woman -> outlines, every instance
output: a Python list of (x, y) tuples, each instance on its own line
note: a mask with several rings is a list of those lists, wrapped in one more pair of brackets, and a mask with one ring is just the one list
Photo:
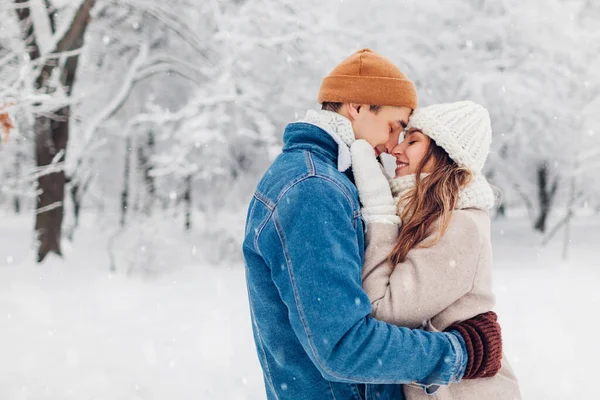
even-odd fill
[[(489, 211), (494, 206), (494, 192), (481, 174), (491, 141), (491, 126), (487, 110), (472, 102), (467, 101), (432, 106), (415, 110), (402, 141), (392, 150), (396, 163), (395, 178), (389, 182), (383, 174), (372, 149), (365, 141), (358, 141), (352, 146), (353, 168), (367, 226), (363, 286), (372, 303), (374, 318), (413, 328), (422, 327), (436, 331), (443, 331), (459, 321), (463, 321), (493, 308), (495, 299), (492, 289), (492, 254)], [(435, 399), (461, 399), (512, 400), (521, 398), (517, 381), (504, 358), (500, 371), (493, 377), (462, 381), (435, 391)], [(407, 399), (431, 399), (424, 389), (416, 385), (405, 385), (403, 389)], [(466, 370), (479, 367), (471, 364)]]

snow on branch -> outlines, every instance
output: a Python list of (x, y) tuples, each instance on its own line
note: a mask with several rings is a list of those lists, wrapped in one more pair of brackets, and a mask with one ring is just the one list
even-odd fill
[(292, 42), (298, 40), (306, 38), (311, 32), (303, 30), (301, 31), (293, 32), (288, 34), (271, 37), (252, 37), (232, 34), (228, 32), (221, 33), (215, 36), (215, 39), (222, 41), (227, 40), (235, 41), (239, 43), (242, 43), (256, 47), (272, 47)]
[(52, 50), (53, 46), (53, 29), (49, 13), (43, 0), (29, 0), (30, 6), (29, 8), (33, 25), (40, 51), (42, 55), (46, 54)]
[(45, 176), (64, 171), (65, 163), (63, 162), (57, 162), (41, 167), (37, 168), (27, 177), (32, 183), (39, 178)]
[[(108, 0), (108, 2), (117, 5), (124, 5), (141, 11), (153, 18), (161, 22), (168, 28), (177, 34), (181, 38), (195, 49), (199, 54), (204, 55), (206, 49), (200, 39), (194, 34), (189, 23), (184, 22), (177, 13), (170, 11), (173, 9), (168, 2), (161, 3), (157, 2), (150, 2), (146, 0)], [(179, 11), (179, 7), (174, 9)]]
[(39, 207), (36, 211), (36, 214), (39, 214), (50, 211), (54, 209), (62, 207), (62, 203), (63, 202), (59, 201), (40, 208)]
[(147, 60), (149, 52), (149, 47), (147, 43), (143, 43), (140, 47), (137, 57), (133, 61), (130, 68), (125, 76), (121, 88), (110, 102), (91, 119), (84, 132), (83, 137), (83, 149), (86, 149), (88, 145), (91, 141), (96, 130), (102, 122), (114, 114), (118, 110), (125, 100), (130, 92), (137, 78), (138, 72), (141, 67)]
[(6, 64), (10, 63), (12, 61), (17, 57), (18, 57), (18, 54), (14, 52), (10, 52), (4, 56), (0, 58), (0, 68), (1, 68)]
[(200, 81), (192, 74), (187, 71), (176, 64), (166, 63), (160, 63), (162, 64), (151, 65), (140, 71), (136, 76), (135, 81), (139, 81), (160, 73), (173, 73), (181, 76), (195, 83), (200, 87)]
[(27, 94), (12, 87), (6, 90), (0, 91), (0, 98), (6, 99), (10, 100), (7, 104), (2, 106), (2, 112), (11, 114), (23, 109), (25, 109), (35, 115), (50, 114), (56, 110), (72, 104), (76, 103), (76, 100), (65, 96), (60, 96), (44, 94)]
[(174, 113), (167, 112), (162, 114), (152, 113), (140, 114), (129, 121), (129, 125), (133, 126), (145, 123), (170, 123), (177, 122), (191, 118), (198, 114), (198, 108), (203, 107), (214, 106), (220, 104), (236, 101), (237, 96), (231, 95), (224, 95), (220, 96), (216, 96), (211, 98), (203, 98), (189, 103), (182, 109)]
[(164, 63), (181, 66), (187, 68), (191, 71), (197, 72), (199, 74), (207, 78), (217, 73), (216, 68), (210, 68), (202, 67), (196, 63), (191, 63), (181, 58), (166, 54), (162, 54), (153, 57), (147, 61), (148, 66), (149, 65)]

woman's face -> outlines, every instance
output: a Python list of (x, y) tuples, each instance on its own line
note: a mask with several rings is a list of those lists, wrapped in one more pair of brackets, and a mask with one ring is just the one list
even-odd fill
[[(414, 128), (412, 128), (404, 134), (403, 140), (396, 145), (391, 151), (391, 155), (396, 158), (396, 162), (395, 177), (400, 177), (410, 175), (416, 173), (420, 164), (428, 150), (431, 139), (420, 131)], [(432, 172), (436, 161), (432, 157), (423, 168), (421, 172), (428, 173)]]

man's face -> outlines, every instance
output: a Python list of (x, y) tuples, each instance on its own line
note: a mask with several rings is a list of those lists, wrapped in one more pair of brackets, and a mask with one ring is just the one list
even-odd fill
[(400, 140), (400, 136), (401, 136), (404, 129), (392, 132), (388, 141), (383, 144), (381, 144), (375, 148), (375, 153), (377, 153), (377, 157), (383, 153), (392, 154), (392, 150), (397, 146)]
[(408, 122), (412, 109), (405, 107), (384, 106), (376, 113), (370, 110), (369, 105), (362, 105), (358, 106), (351, 106), (350, 111), (351, 120), (356, 139), (363, 139), (370, 143), (375, 149), (379, 146), (383, 146), (387, 143), (395, 136), (396, 144), (398, 143), (398, 137)]

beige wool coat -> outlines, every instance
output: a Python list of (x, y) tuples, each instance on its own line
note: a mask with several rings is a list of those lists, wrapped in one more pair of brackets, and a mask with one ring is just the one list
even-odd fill
[[(428, 248), (418, 246), (410, 250), (405, 260), (392, 269), (387, 260), (398, 239), (400, 229), (395, 225), (375, 222), (367, 224), (365, 259), (362, 277), (363, 287), (368, 295), (373, 307), (372, 317), (397, 325), (434, 331), (442, 331), (455, 322), (465, 320), (491, 310), (496, 302), (492, 289), (492, 252), (489, 214), (476, 208), (454, 210), (448, 229), (436, 244)], [(442, 387), (433, 395), (427, 395), (421, 387), (414, 385), (404, 385), (403, 389), (407, 400), (513, 400), (521, 398), (516, 378), (504, 356), (501, 369), (495, 377), (468, 380)], [(433, 225), (424, 243), (433, 239), (440, 225)]]

